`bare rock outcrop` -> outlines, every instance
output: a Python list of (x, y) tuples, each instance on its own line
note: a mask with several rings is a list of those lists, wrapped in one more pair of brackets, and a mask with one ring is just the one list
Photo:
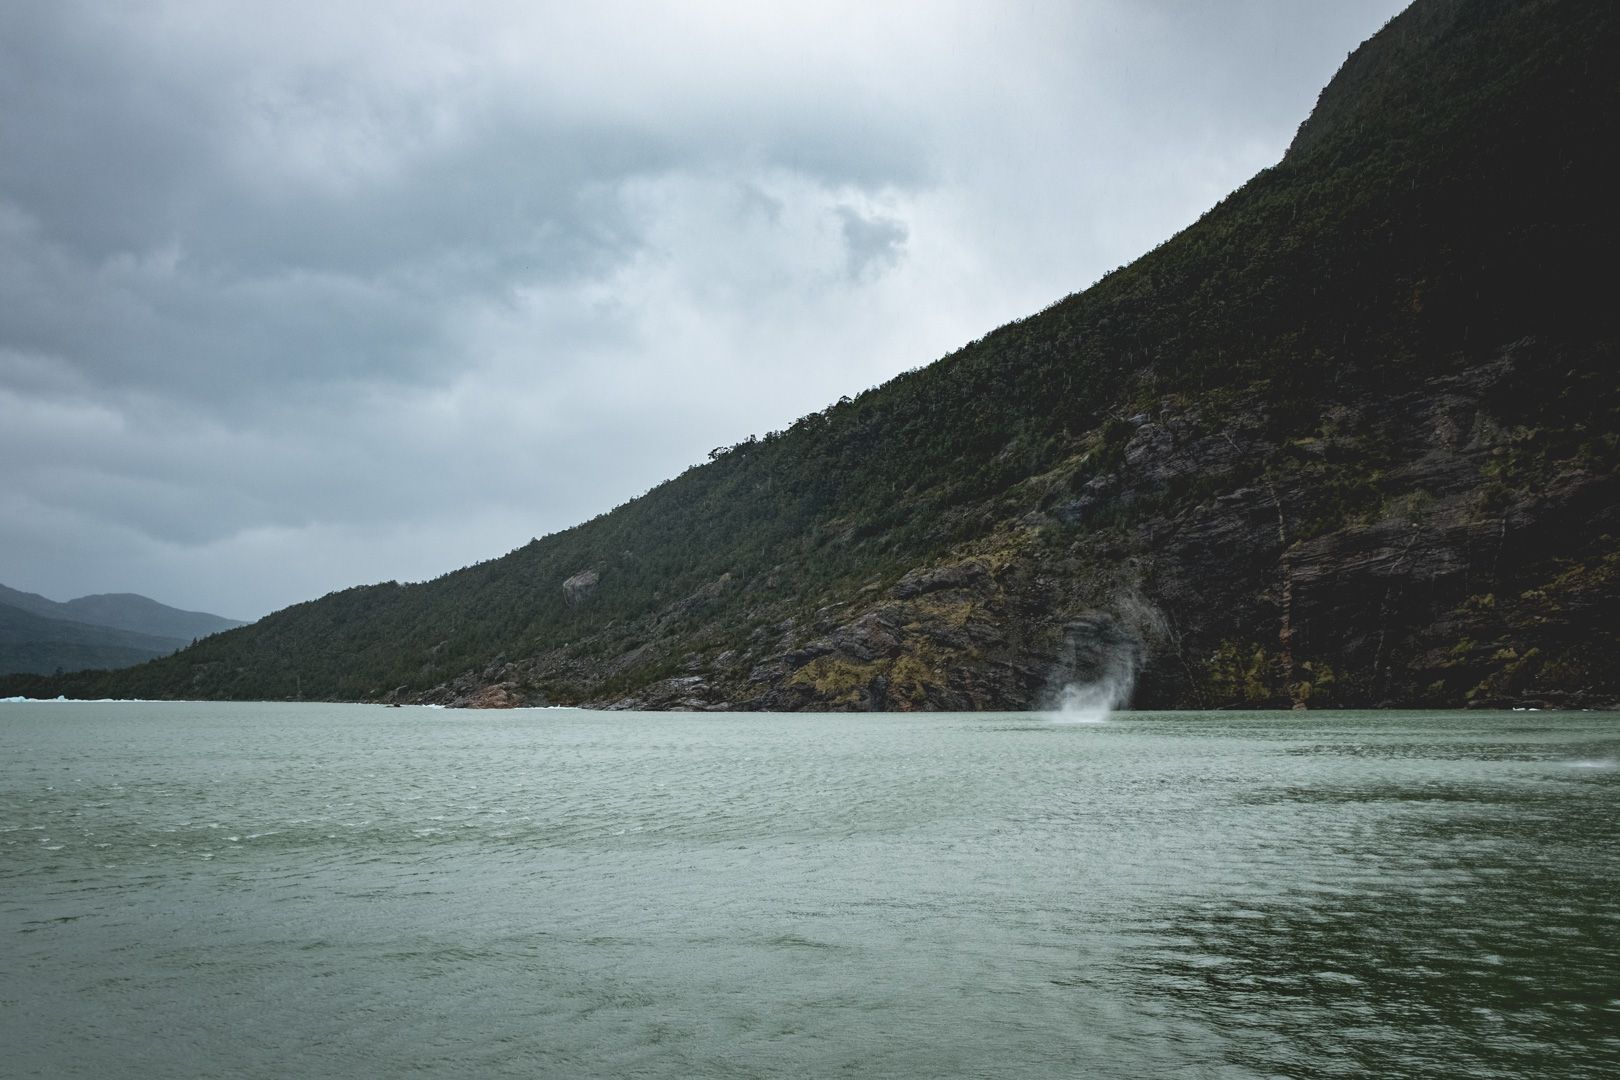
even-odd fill
[(565, 603), (569, 609), (576, 609), (584, 606), (593, 598), (600, 581), (599, 571), (593, 569), (585, 569), (567, 578), (561, 585)]

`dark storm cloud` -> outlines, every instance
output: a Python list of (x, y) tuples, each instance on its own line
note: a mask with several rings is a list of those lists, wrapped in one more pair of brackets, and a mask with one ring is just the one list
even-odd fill
[(1115, 0), (1069, 5), (416, 4), (238, 3), (12, 4), (0, 8), (0, 460), (0, 582), (58, 596), (128, 588), (242, 617), (361, 580), (431, 576), (605, 510), (699, 459), (707, 449), (786, 422), (1048, 303), (1161, 241), (1278, 154), (1343, 54), (1397, 9), (1389, 0), (1318, 6), (1273, 0), (1204, 4)]

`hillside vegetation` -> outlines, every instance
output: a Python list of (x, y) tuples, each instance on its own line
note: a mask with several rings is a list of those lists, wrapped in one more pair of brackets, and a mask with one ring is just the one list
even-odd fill
[(1285, 156), (1176, 237), (1088, 288), (916, 371), (735, 447), (606, 515), (428, 583), (350, 588), (201, 642), (175, 656), (117, 673), (6, 683), (9, 692), (161, 697), (316, 698), (712, 708), (1024, 708), (1111, 665), (1138, 669), (1138, 706), (1609, 704), (1619, 700), (1620, 426), (1613, 275), (1617, 15), (1603, 0), (1420, 0), (1349, 57)]
[(123, 667), (176, 652), (200, 637), (244, 624), (205, 613), (182, 611), (135, 594), (102, 594), (82, 597), (62, 603), (0, 585), (0, 673), (54, 673)]

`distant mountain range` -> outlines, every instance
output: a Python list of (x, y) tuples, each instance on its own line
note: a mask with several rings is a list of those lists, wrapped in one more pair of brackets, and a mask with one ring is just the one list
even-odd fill
[(60, 603), (35, 594), (0, 586), (0, 674), (72, 672), (81, 670), (120, 668), (168, 655), (209, 635), (245, 624), (207, 613), (178, 610), (138, 594), (96, 594)]
[(887, 383), (734, 446), (608, 514), (428, 583), (360, 586), (295, 606), (162, 659), (116, 673), (0, 679), (0, 694), (201, 698), (288, 698), (692, 709), (1025, 709), (1084, 683), (1143, 707), (1598, 706), (1620, 703), (1620, 305), (1615, 302), (1620, 6), (1607, 0), (1418, 0), (1348, 57), (1284, 156), (1179, 234), (1088, 288)]

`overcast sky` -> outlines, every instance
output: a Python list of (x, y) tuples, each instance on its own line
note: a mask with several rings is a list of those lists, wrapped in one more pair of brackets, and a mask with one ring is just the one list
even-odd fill
[(58, 598), (118, 590), (245, 619), (352, 584), (432, 577), (606, 511), (727, 445), (885, 380), (1083, 287), (1183, 228), (1281, 152), (1346, 53), (1404, 6), (1399, 0), (1072, 0), (1068, 3), (644, 3), (13, 0), (0, 6), (0, 583)]

